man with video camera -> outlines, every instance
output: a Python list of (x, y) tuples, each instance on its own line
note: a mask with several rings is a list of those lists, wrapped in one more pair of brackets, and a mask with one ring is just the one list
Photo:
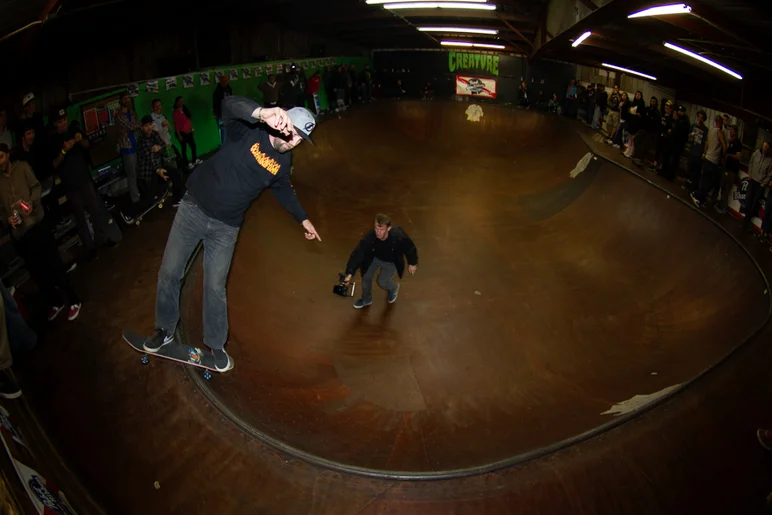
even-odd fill
[(404, 263), (407, 259), (409, 273), (413, 275), (416, 271), (418, 262), (418, 254), (414, 243), (408, 235), (398, 226), (392, 226), (390, 218), (384, 214), (376, 214), (374, 228), (365, 235), (351, 254), (346, 267), (346, 276), (343, 283), (348, 284), (356, 271), (360, 269), (362, 276), (362, 298), (356, 301), (354, 305), (354, 309), (360, 309), (372, 304), (372, 281), (377, 271), (381, 270), (377, 280), (379, 287), (389, 292), (387, 299), (390, 304), (397, 300), (400, 284), (394, 280), (395, 272), (401, 279), (404, 272)]

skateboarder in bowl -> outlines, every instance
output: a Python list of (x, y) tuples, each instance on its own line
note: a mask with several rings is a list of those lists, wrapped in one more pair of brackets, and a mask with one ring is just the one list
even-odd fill
[(226, 299), (226, 282), (237, 238), (246, 210), (265, 189), (269, 188), (279, 202), (302, 226), (307, 240), (321, 239), (299, 202), (290, 182), (291, 150), (304, 140), (311, 142), (310, 135), (316, 124), (314, 117), (304, 108), (296, 108), (286, 111), (280, 108), (263, 108), (245, 97), (229, 96), (222, 100), (222, 120), (225, 127), (226, 141), (218, 153), (195, 169), (187, 184), (188, 190), (177, 211), (167, 243), (158, 277), (156, 307), (156, 332), (145, 341), (144, 350), (153, 353), (172, 340), (180, 317), (179, 298), (181, 283), (189, 258), (199, 242), (204, 241), (204, 291), (203, 308), (204, 343), (213, 350), (216, 370), (223, 372), (233, 369), (233, 360), (224, 349), (228, 333), (228, 321)]
[(380, 287), (388, 292), (387, 300), (391, 304), (397, 300), (400, 284), (394, 280), (395, 273), (402, 279), (406, 259), (408, 264), (408, 272), (412, 275), (417, 271), (418, 253), (413, 241), (400, 227), (391, 225), (391, 219), (386, 214), (377, 214), (374, 223), (374, 228), (364, 236), (352, 253), (346, 267), (346, 276), (344, 281), (347, 285), (358, 269), (362, 273), (362, 298), (356, 301), (353, 307), (358, 310), (372, 304), (372, 281), (379, 269), (380, 271), (377, 282)]

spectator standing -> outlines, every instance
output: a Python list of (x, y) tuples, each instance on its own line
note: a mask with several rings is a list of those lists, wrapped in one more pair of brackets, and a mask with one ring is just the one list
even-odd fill
[(721, 202), (714, 204), (715, 210), (724, 215), (728, 209), (728, 204), (732, 186), (736, 183), (738, 178), (742, 156), (742, 145), (738, 137), (737, 128), (733, 126), (729, 128), (730, 137), (727, 143), (727, 149), (724, 158), (724, 169), (721, 186)]
[(727, 145), (722, 128), (723, 120), (722, 116), (716, 116), (713, 127), (708, 130), (705, 147), (705, 151), (703, 163), (703, 171), (697, 191), (689, 195), (697, 207), (702, 206), (711, 190), (716, 189), (720, 187), (722, 171), (721, 166), (722, 157), (727, 149)]
[(125, 173), (127, 178), (131, 201), (135, 204), (139, 202), (140, 198), (137, 182), (136, 132), (140, 129), (140, 121), (133, 107), (133, 100), (128, 92), (124, 92), (119, 96), (120, 108), (115, 115), (115, 123), (119, 131), (119, 137), (118, 142)]
[(271, 73), (268, 77), (266, 82), (261, 83), (258, 87), (263, 96), (263, 102), (266, 107), (277, 107), (279, 102), (279, 86), (276, 80), (276, 76)]
[(12, 241), (17, 252), (23, 259), (28, 270), (50, 307), (47, 320), (53, 321), (66, 306), (55, 290), (58, 286), (65, 294), (69, 303), (68, 320), (72, 321), (78, 317), (81, 307), (81, 301), (68, 279), (66, 271), (50, 228), (46, 221), (41, 202), (41, 187), (29, 165), (23, 161), (12, 163), (10, 159), (10, 149), (4, 144), (0, 144), (0, 223), (10, 230)]
[[(193, 127), (191, 122), (192, 114), (184, 103), (183, 96), (179, 96), (175, 99), (173, 115), (173, 120), (175, 128), (175, 134), (181, 146), (181, 155), (184, 166), (191, 170), (197, 165), (202, 164), (203, 161), (197, 157), (197, 153)], [(191, 152), (191, 160), (188, 162), (187, 153), (187, 147), (190, 146)]]
[(233, 95), (232, 89), (228, 83), (229, 78), (226, 72), (220, 78), (213, 94), (213, 113), (216, 120), (220, 135), (221, 145), (225, 142), (224, 126), (222, 120), (222, 103), (223, 99)]
[(688, 137), (690, 144), (688, 155), (688, 165), (687, 178), (683, 187), (689, 191), (694, 191), (699, 183), (702, 170), (702, 161), (708, 129), (704, 122), (707, 118), (705, 111), (701, 110), (697, 112), (697, 121), (692, 125), (690, 133)]
[(763, 196), (764, 188), (769, 187), (772, 176), (772, 155), (770, 155), (770, 143), (765, 141), (760, 148), (753, 153), (750, 159), (748, 167), (749, 179), (744, 212), (745, 216), (742, 225), (745, 230), (752, 230), (752, 219), (756, 214), (758, 210), (758, 205)]

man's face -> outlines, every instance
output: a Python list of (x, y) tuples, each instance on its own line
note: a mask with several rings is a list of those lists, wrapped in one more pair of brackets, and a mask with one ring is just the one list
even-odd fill
[(152, 122), (150, 123), (146, 123), (141, 126), (141, 129), (143, 133), (147, 136), (151, 134), (153, 130), (153, 126)]
[(651, 99), (650, 102), (650, 107), (655, 107), (657, 104), (657, 102), (653, 99)]
[(670, 114), (672, 110), (672, 107), (670, 105), (666, 105), (665, 108), (665, 112), (666, 114)]
[(619, 86), (615, 85), (613, 88), (613, 93), (617, 93), (618, 95), (619, 91)]
[(734, 140), (737, 139), (737, 130), (735, 127), (731, 127), (730, 130), (730, 139)]
[(223, 87), (227, 86), (229, 79), (230, 78), (226, 75), (222, 75), (220, 79), (220, 83)]
[(35, 110), (35, 104), (34, 99), (23, 106), (23, 110), (29, 115), (30, 115), (34, 114)]
[(283, 153), (290, 151), (296, 147), (303, 139), (297, 132), (294, 127), (290, 136), (279, 135), (277, 136), (272, 136), (272, 143), (274, 147), (278, 152)]
[(388, 237), (389, 232), (392, 227), (389, 225), (383, 225), (377, 222), (376, 221), (374, 225), (376, 237), (380, 240), (385, 241)]
[(762, 151), (765, 156), (769, 156), (770, 152), (770, 143), (768, 142), (764, 142), (762, 146)]
[(275, 84), (276, 80), (276, 79), (274, 75), (270, 75), (268, 78), (269, 85), (270, 84)]
[(704, 123), (705, 119), (705, 116), (701, 113), (699, 113), (697, 117), (698, 119), (698, 123), (700, 124)]
[(127, 94), (125, 94), (120, 97), (120, 103), (123, 108), (129, 108), (131, 104), (131, 97)]
[(161, 114), (162, 110), (162, 103), (159, 101), (155, 102), (154, 102), (152, 106), (152, 111), (157, 114)]
[(35, 137), (35, 130), (33, 129), (29, 129), (24, 133), (23, 137), (23, 141), (26, 146), (29, 147), (34, 143)]
[(67, 119), (65, 118), (61, 118), (54, 121), (54, 126), (57, 132), (57, 133), (61, 134), (67, 131)]
[(723, 120), (721, 118), (717, 118), (716, 121), (716, 127), (718, 128), (722, 128), (723, 124)]
[(725, 115), (723, 117), (723, 122), (725, 126), (729, 126), (730, 124), (730, 120), (729, 116)]
[(0, 171), (1, 171), (5, 172), (7, 169), (9, 161), (9, 154), (5, 152), (0, 152)]

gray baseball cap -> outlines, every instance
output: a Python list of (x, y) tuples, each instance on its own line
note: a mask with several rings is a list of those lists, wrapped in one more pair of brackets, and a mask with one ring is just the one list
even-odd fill
[(306, 109), (301, 107), (296, 107), (287, 111), (295, 129), (302, 137), (310, 143), (314, 144), (310, 137), (311, 132), (313, 131), (316, 125), (316, 121), (312, 113)]

